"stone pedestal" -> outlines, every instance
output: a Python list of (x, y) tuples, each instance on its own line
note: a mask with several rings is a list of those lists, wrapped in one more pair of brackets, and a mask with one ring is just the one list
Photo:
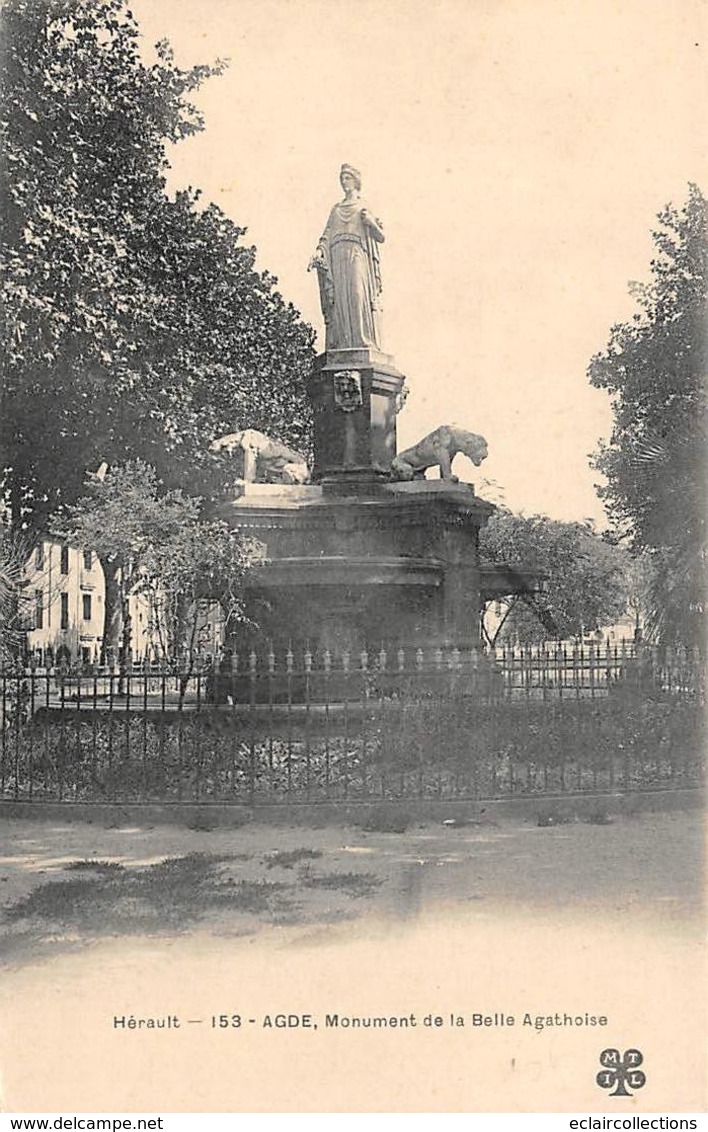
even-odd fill
[(313, 651), (377, 650), (381, 647), (473, 648), (479, 645), (479, 607), (480, 585), (477, 545), (479, 528), (486, 522), (494, 506), (476, 498), (471, 485), (434, 481), (383, 484), (368, 494), (345, 494), (342, 485), (334, 493), (323, 486), (249, 485), (242, 498), (221, 508), (220, 515), (234, 527), (264, 542), (269, 562), (247, 577), (247, 612), (258, 627), (258, 639), (268, 638), (281, 647), (308, 642)]
[(363, 485), (389, 478), (391, 461), (396, 453), (396, 415), (399, 408), (405, 379), (393, 364), (392, 357), (372, 349), (331, 350), (317, 359), (308, 390), (314, 412), (314, 438), (315, 458), (312, 480), (337, 490), (344, 485)]
[[(390, 356), (369, 348), (331, 350), (318, 358), (308, 388), (314, 414), (314, 463), (311, 486), (245, 484), (241, 497), (221, 507), (219, 514), (233, 527), (265, 544), (267, 563), (246, 575), (247, 614), (253, 627), (251, 644), (258, 649), (268, 639), (276, 650), (309, 648), (320, 655), (385, 648), (472, 649), (480, 646), (480, 575), (477, 534), (495, 508), (476, 497), (472, 485), (423, 478), (400, 484), (392, 479), (391, 463), (396, 453), (396, 416), (401, 406), (405, 381)], [(240, 647), (247, 643), (243, 629), (239, 628)]]

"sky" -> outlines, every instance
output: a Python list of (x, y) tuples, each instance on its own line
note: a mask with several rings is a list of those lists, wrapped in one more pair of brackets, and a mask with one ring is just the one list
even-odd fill
[(305, 271), (333, 202), (341, 198), (338, 170), (347, 161), (363, 173), (362, 197), (383, 223), (383, 346), (407, 378), (409, 399), (398, 419), (399, 450), (443, 423), (456, 423), (488, 438), (489, 457), (479, 470), (459, 456), (454, 470), (484, 493), (518, 511), (606, 523), (588, 456), (611, 430), (610, 400), (587, 383), (587, 363), (607, 343), (611, 327), (635, 313), (628, 282), (649, 279), (656, 214), (669, 202), (683, 203), (690, 180), (708, 189), (706, 137), (708, 6), (700, 0), (319, 0), (136, 0), (132, 7), (145, 37), (145, 48), (167, 37), (181, 67), (228, 57), (227, 72), (206, 82), (194, 99), (205, 116), (205, 132), (170, 149), (170, 188), (193, 185), (247, 231), (246, 241), (258, 248), (257, 265), (278, 276), (278, 289), (324, 337), (315, 276)]

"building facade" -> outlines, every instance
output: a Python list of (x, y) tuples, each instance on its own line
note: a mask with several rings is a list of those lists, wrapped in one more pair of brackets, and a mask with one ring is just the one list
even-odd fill
[(99, 663), (105, 616), (105, 587), (103, 571), (97, 556), (93, 551), (64, 545), (48, 538), (42, 538), (35, 547), (25, 567), (26, 582), (23, 598), (27, 656), (32, 662), (47, 667), (60, 664), (89, 665)]
[[(101, 663), (105, 616), (105, 576), (98, 557), (93, 551), (64, 545), (45, 536), (38, 542), (25, 566), (25, 583), (22, 600), (22, 622), (26, 635), (26, 659), (34, 665), (49, 668), (56, 666), (87, 667)], [(164, 643), (157, 628), (152, 604), (145, 594), (132, 594), (128, 600), (131, 662), (160, 664), (164, 656)], [(196, 612), (197, 622), (194, 643), (195, 653), (202, 658), (217, 656), (223, 645), (225, 635), (224, 614), (218, 602), (199, 602)]]

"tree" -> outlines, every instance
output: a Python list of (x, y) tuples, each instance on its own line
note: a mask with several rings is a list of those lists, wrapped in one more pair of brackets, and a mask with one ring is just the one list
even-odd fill
[(69, 543), (93, 549), (99, 556), (106, 580), (106, 623), (104, 635), (104, 651), (121, 649), (126, 660), (131, 647), (128, 599), (133, 595), (145, 595), (153, 615), (156, 640), (160, 642), (162, 659), (176, 665), (183, 660), (191, 673), (196, 639), (196, 617), (191, 616), (200, 598), (213, 598), (221, 602), (227, 622), (242, 615), (242, 584), (247, 568), (261, 557), (260, 545), (229, 529), (224, 522), (202, 518), (202, 500), (184, 495), (180, 490), (164, 490), (153, 467), (137, 461), (111, 468), (102, 479), (96, 476), (89, 481), (87, 494), (66, 509), (54, 522), (53, 535)]
[(245, 539), (229, 528), (222, 520), (194, 522), (176, 527), (168, 539), (152, 541), (141, 560), (139, 580), (136, 590), (147, 598), (151, 610), (153, 633), (159, 643), (161, 659), (180, 670), (183, 694), (193, 669), (199, 647), (200, 609), (202, 603), (217, 601), (223, 610), (226, 624), (244, 619), (243, 584), (246, 571), (263, 557), (263, 547), (254, 540)]
[(651, 560), (653, 573), (650, 627), (659, 641), (695, 645), (704, 642), (706, 527), (706, 378), (708, 374), (706, 323), (708, 288), (708, 203), (696, 185), (690, 185), (686, 203), (680, 211), (669, 205), (658, 215), (659, 227), (652, 233), (657, 252), (651, 263), (651, 282), (631, 287), (639, 308), (630, 321), (613, 327), (607, 349), (593, 358), (588, 371), (591, 383), (610, 392), (615, 422), (609, 444), (601, 445), (593, 463), (608, 482), (597, 488), (618, 534), (624, 537), (635, 553), (647, 552)]
[(23, 532), (12, 531), (4, 524), (0, 522), (0, 671), (11, 667), (20, 656), (25, 639), (24, 612), (26, 581), (24, 569), (29, 553), (29, 545)]
[(623, 551), (625, 558), (625, 569), (624, 574), (627, 586), (627, 611), (631, 614), (634, 624), (633, 630), (635, 639), (640, 639), (644, 632), (645, 626), (651, 610), (652, 594), (655, 584), (655, 571), (652, 557), (646, 552), (638, 555)]
[(505, 616), (493, 634), (487, 629), (488, 643), (506, 640), (518, 640), (523, 644), (538, 643), (552, 637), (557, 639), (576, 638), (611, 623), (625, 610), (627, 594), (624, 573), (624, 555), (596, 534), (589, 523), (556, 521), (544, 516), (525, 517), (500, 507), (480, 533), (480, 555), (483, 563), (504, 565), (521, 570), (536, 572), (544, 578), (544, 593), (530, 594), (521, 589), (505, 598)]
[(213, 436), (251, 425), (307, 447), (310, 423), (303, 383), (313, 358), (313, 333), (276, 291), (274, 277), (254, 269), (255, 250), (242, 244), (244, 232), (214, 206), (199, 210), (198, 193), (188, 190), (171, 199), (165, 193), (166, 146), (202, 129), (202, 120), (188, 98), (208, 77), (218, 75), (225, 64), (179, 69), (166, 42), (157, 45), (157, 62), (145, 64), (139, 52), (139, 29), (124, 0), (4, 0), (0, 66), (1, 130), (3, 150), (1, 255), (5, 304), (3, 398), (0, 434), (6, 495), (14, 525), (29, 521), (39, 528), (60, 504), (75, 501), (82, 493), (85, 473), (101, 463), (140, 459), (156, 467), (169, 487), (194, 481), (197, 490), (219, 491), (221, 465), (207, 451)]

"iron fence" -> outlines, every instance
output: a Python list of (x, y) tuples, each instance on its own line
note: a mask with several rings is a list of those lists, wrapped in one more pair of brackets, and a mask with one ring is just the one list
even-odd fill
[(0, 797), (14, 800), (256, 803), (390, 799), (475, 799), (590, 791), (641, 790), (695, 786), (702, 781), (703, 666), (695, 654), (629, 646), (577, 648), (552, 647), (498, 651), (491, 655), (457, 650), (380, 650), (356, 654), (266, 649), (264, 653), (231, 654), (194, 672), (162, 671), (145, 665), (122, 672), (22, 669), (1, 675)]

